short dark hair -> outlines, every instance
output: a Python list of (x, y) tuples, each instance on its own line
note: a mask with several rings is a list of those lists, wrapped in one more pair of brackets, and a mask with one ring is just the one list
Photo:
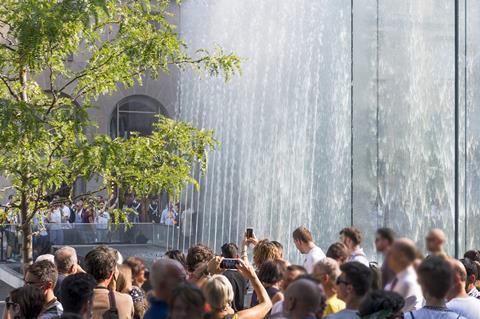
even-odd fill
[(372, 273), (370, 268), (358, 262), (349, 262), (341, 265), (340, 269), (345, 276), (346, 280), (350, 284), (351, 284), (354, 290), (356, 295), (360, 297), (364, 296), (369, 290), (372, 284)]
[(326, 253), (326, 257), (328, 257), (338, 261), (338, 260), (342, 259), (346, 259), (348, 256), (347, 250), (344, 244), (340, 242), (336, 242), (329, 246), (329, 247)]
[(377, 229), (376, 233), (383, 239), (387, 240), (390, 245), (394, 242), (395, 238), (395, 232), (390, 228), (388, 228), (384, 227), (386, 228), (381, 228)]
[(478, 269), (476, 264), (475, 263), (475, 262), (468, 258), (463, 258), (465, 259), (460, 259), (460, 261), (464, 266), (466, 270), (467, 277), (469, 277), (472, 275), (474, 275), (477, 280), (478, 276)]
[(283, 279), (284, 274), (287, 269), (285, 261), (279, 260), (266, 260), (261, 266), (258, 273), (258, 277), (260, 281), (264, 284), (271, 285), (275, 284), (279, 282)]
[(170, 259), (176, 260), (176, 261), (180, 262), (182, 266), (186, 269), (186, 260), (185, 256), (183, 252), (179, 250), (170, 250), (166, 252), (165, 251), (165, 256), (166, 256)]
[(58, 272), (54, 264), (48, 260), (42, 260), (34, 263), (29, 265), (26, 272), (31, 274), (38, 278), (40, 282), (44, 285), (48, 282), (51, 282), (53, 287), (54, 287), (57, 281), (58, 276)]
[(21, 312), (23, 318), (37, 318), (42, 311), (45, 301), (44, 293), (40, 288), (28, 285), (15, 289), (10, 292), (10, 297), (11, 301), (19, 305)]
[(225, 243), (221, 248), (222, 257), (227, 258), (236, 258), (238, 255), (238, 246), (234, 243)]
[(470, 259), (472, 261), (476, 261), (480, 262), (480, 252), (476, 250), (470, 250), (466, 252), (465, 251), (464, 258)]
[(80, 313), (83, 306), (88, 303), (92, 299), (93, 295), (93, 290), (96, 286), (96, 282), (92, 275), (85, 273), (77, 273), (72, 275), (66, 276), (61, 285), (61, 294), (60, 301), (62, 305), (65, 312)]
[(183, 300), (187, 304), (196, 308), (199, 312), (204, 313), (205, 298), (201, 290), (193, 285), (186, 283), (181, 283), (173, 290), (170, 302), (170, 312), (174, 306), (175, 300), (179, 298)]
[(444, 257), (436, 256), (428, 256), (419, 266), (417, 271), (422, 288), (431, 295), (436, 298), (441, 299), (445, 298), (452, 284), (454, 275), (454, 271), (448, 261)]
[(214, 256), (213, 252), (212, 251), (208, 246), (201, 244), (197, 244), (197, 245), (190, 247), (187, 254), (186, 261), (187, 271), (191, 272), (195, 271), (197, 265), (203, 262), (207, 262), (211, 260)]
[(307, 271), (303, 266), (299, 265), (288, 265), (286, 269), (286, 271), (290, 272), (294, 271), (298, 271), (302, 273), (303, 274), (307, 274)]
[(360, 245), (363, 239), (363, 236), (361, 232), (357, 228), (352, 226), (353, 227), (347, 227), (342, 229), (339, 234), (342, 235), (343, 235), (352, 240), (352, 242), (356, 245)]
[(116, 258), (114, 253), (109, 247), (102, 245), (103, 246), (98, 246), (88, 252), (85, 258), (86, 271), (94, 277), (97, 282), (102, 281), (108, 279), (115, 270), (116, 264)]
[(399, 318), (401, 311), (404, 306), (405, 302), (402, 296), (397, 293), (389, 291), (380, 290), (376, 290), (369, 293), (361, 304), (359, 308), (359, 313), (360, 317), (372, 315), (380, 311), (388, 311), (391, 313), (385, 318)]
[(305, 243), (312, 242), (313, 240), (313, 238), (311, 233), (305, 226), (301, 226), (294, 230), (293, 235), (293, 239), (296, 240), (301, 241)]

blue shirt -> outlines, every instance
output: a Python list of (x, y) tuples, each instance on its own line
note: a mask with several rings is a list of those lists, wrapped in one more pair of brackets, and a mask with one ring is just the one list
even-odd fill
[(144, 319), (167, 319), (168, 315), (168, 305), (165, 301), (159, 300), (153, 297), (150, 297), (149, 300), (150, 307), (146, 312), (144, 316)]

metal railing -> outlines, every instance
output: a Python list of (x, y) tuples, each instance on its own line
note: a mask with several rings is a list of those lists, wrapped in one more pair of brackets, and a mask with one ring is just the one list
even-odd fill
[[(72, 245), (71, 246), (104, 244), (109, 245), (134, 244), (152, 245), (160, 247), (164, 249), (184, 249), (185, 241), (191, 234), (185, 234), (181, 225), (172, 226), (163, 224), (151, 223), (113, 224), (79, 223), (48, 223), (41, 225), (32, 225), (33, 237), (33, 253), (35, 257), (42, 254), (51, 253), (52, 246)], [(8, 224), (2, 224), (0, 227), (0, 261), (19, 261), (22, 241), (22, 233), (20, 225)]]

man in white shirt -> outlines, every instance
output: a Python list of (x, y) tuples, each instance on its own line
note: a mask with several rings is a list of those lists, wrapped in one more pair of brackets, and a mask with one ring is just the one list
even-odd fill
[(480, 301), (476, 298), (468, 296), (468, 295), (465, 289), (466, 285), (467, 277), (467, 272), (463, 264), (459, 261), (455, 259), (451, 259), (449, 262), (454, 270), (454, 276), (453, 283), (451, 287), (447, 296), (448, 301), (447, 308), (467, 318), (472, 319), (480, 319)]
[(307, 273), (312, 274), (315, 264), (326, 257), (322, 249), (315, 245), (311, 232), (304, 226), (299, 226), (293, 233), (293, 238), (296, 248), (301, 252), (299, 253), (305, 254), (304, 268), (307, 270)]
[(347, 262), (356, 261), (361, 263), (368, 267), (369, 266), (369, 262), (363, 250), (360, 246), (363, 239), (362, 233), (358, 229), (354, 227), (346, 227), (340, 231), (340, 238), (341, 242), (345, 245), (350, 256), (347, 258)]
[(406, 312), (419, 309), (423, 306), (424, 300), (421, 288), (417, 280), (417, 275), (413, 266), (413, 264), (416, 258), (416, 248), (414, 243), (410, 240), (406, 238), (400, 238), (394, 242), (389, 252), (387, 260), (389, 268), (396, 274), (393, 280), (385, 286), (385, 290), (396, 292), (404, 298), (405, 304), (401, 311)]
[(358, 262), (348, 262), (340, 266), (341, 274), (337, 279), (337, 290), (338, 298), (344, 301), (347, 308), (324, 318), (328, 319), (355, 319), (359, 318), (357, 314), (359, 307), (370, 288), (372, 283), (372, 273), (370, 268)]
[(63, 245), (63, 232), (61, 222), (62, 224), (62, 210), (60, 205), (58, 204), (53, 204), (54, 206), (52, 207), (50, 212), (48, 216), (48, 220), (50, 225), (50, 239), (53, 244), (58, 245)]

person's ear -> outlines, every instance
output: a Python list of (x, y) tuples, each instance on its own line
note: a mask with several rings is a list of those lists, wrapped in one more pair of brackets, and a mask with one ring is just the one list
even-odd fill
[(75, 274), (77, 272), (77, 268), (75, 264), (71, 266), (69, 270), (70, 275), (71, 274)]
[(45, 289), (46, 290), (55, 288), (54, 287), (54, 286), (52, 282), (50, 281), (49, 281), (44, 285)]

